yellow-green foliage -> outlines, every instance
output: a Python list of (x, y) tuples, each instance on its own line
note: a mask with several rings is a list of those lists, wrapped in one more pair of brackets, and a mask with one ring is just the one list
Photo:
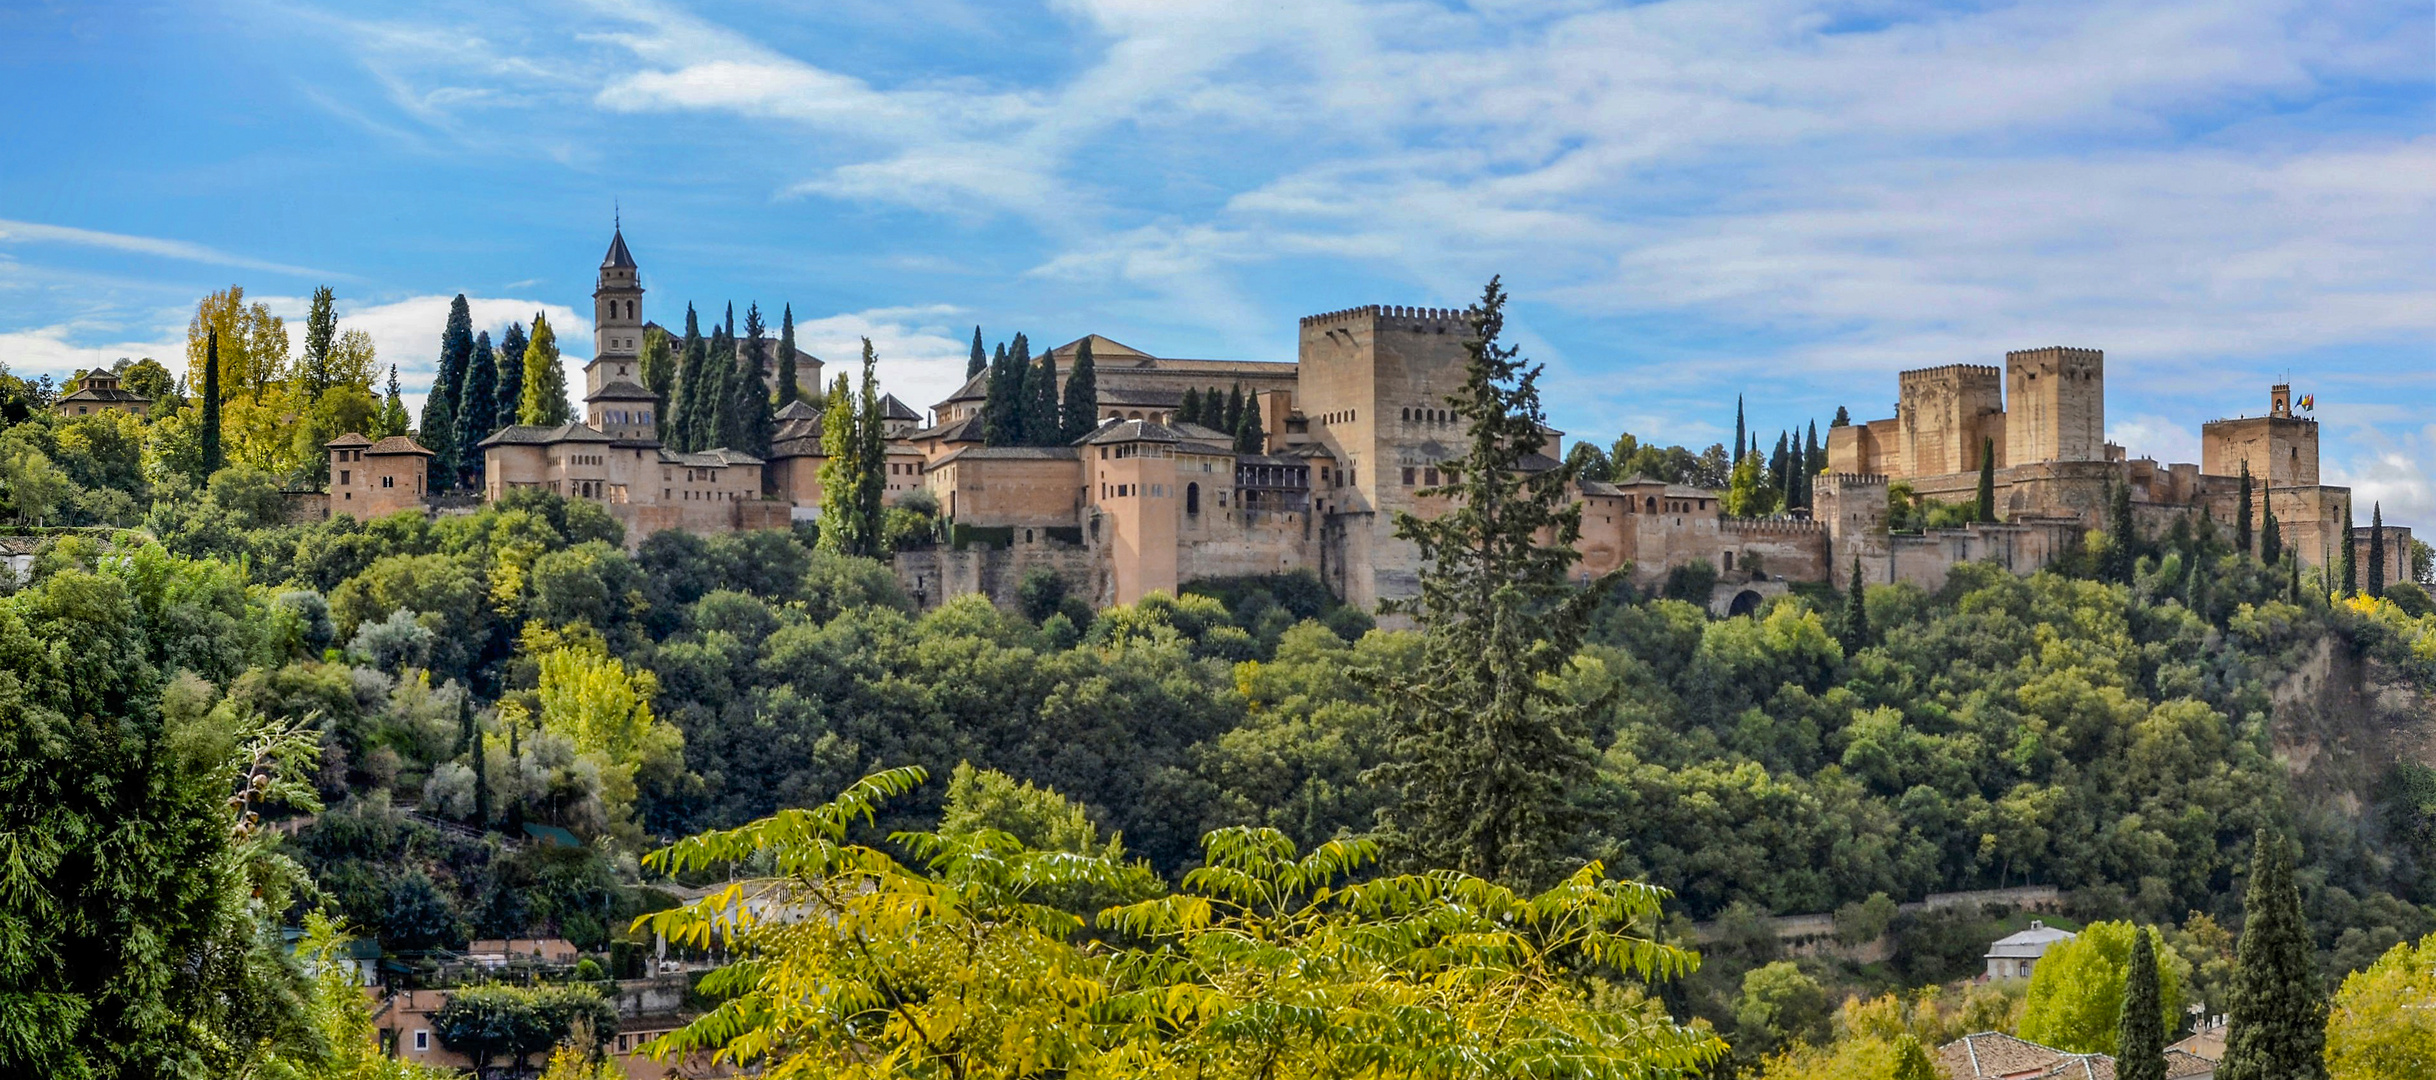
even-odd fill
[(1077, 943), (1088, 921), (1040, 899), (1058, 887), (1118, 888), (1126, 873), (1109, 855), (1033, 850), (1000, 830), (897, 834), (892, 840), (921, 860), (917, 866), (845, 839), (848, 828), (924, 778), (910, 767), (867, 777), (830, 803), (691, 838), (648, 856), (651, 868), (679, 873), (751, 860), (773, 872), (636, 923), (693, 948), (724, 940), (744, 958), (703, 983), (723, 1005), (646, 1049), (664, 1059), (695, 1050), (778, 1077), (1177, 1077), (1230, 1076), (1581, 1077), (1686, 1075), (1716, 1060), (1724, 1046), (1703, 1030), (1676, 1025), (1653, 1000), (1589, 977), (1577, 964), (1651, 981), (1692, 970), (1697, 956), (1647, 938), (1664, 892), (1603, 877), (1595, 863), (1535, 897), (1450, 871), (1351, 881), (1377, 854), (1368, 842), (1331, 842), (1305, 854), (1274, 830), (1224, 829), (1205, 839), (1205, 861), (1176, 894), (1102, 911), (1095, 922), (1125, 944)]
[(2170, 948), (2155, 928), (2136, 928), (2129, 922), (2102, 922), (2089, 925), (2077, 937), (2051, 946), (2035, 967), (2018, 1035), (2022, 1038), (2074, 1052), (2114, 1053), (2117, 1043), (2124, 988), (2134, 933), (2148, 933), (2158, 954), (2161, 1021), (2167, 1031), (2174, 1030), (2180, 1019), (2181, 989), (2189, 964)]
[(2372, 965), (2347, 977), (2332, 1002), (2328, 1018), (2325, 1057), (2331, 1080), (2425, 1080), (2436, 1077), (2436, 934), (2413, 943), (2398, 944)]

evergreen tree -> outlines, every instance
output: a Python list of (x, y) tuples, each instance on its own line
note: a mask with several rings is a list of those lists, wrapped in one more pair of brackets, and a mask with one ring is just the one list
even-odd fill
[(1806, 445), (1805, 505), (1811, 505), (1815, 489), (1815, 477), (1826, 469), (1827, 459), (1824, 444), (1819, 441), (1816, 422), (1812, 419), (1809, 423)]
[(1860, 558), (1858, 554), (1853, 557), (1850, 571), (1850, 589), (1844, 605), (1841, 634), (1844, 651), (1848, 656), (1867, 646), (1870, 633), (1865, 600), (1865, 586)]
[(693, 452), (702, 449), (697, 440), (708, 384), (708, 346), (700, 331), (698, 314), (690, 302), (687, 307), (681, 366), (678, 377), (679, 389), (670, 437), (675, 449), (684, 452)]
[(446, 395), (448, 417), (453, 418), (462, 406), (458, 396), (464, 380), (464, 373), (473, 349), (473, 331), (467, 297), (462, 292), (452, 299), (444, 330), (438, 378), (433, 393)]
[(1024, 369), (1029, 365), (1028, 344), (1019, 332), (1015, 337), (1017, 346), (1026, 351), (1019, 360), (1015, 350), (1002, 346), (993, 358), (983, 407), (984, 439), (988, 446), (1012, 446), (1021, 444), (1023, 431), (1021, 412), (1024, 401), (1022, 386)]
[(668, 440), (671, 421), (669, 410), (675, 395), (679, 361), (675, 345), (664, 329), (654, 326), (646, 330), (640, 360), (640, 371), (645, 387), (655, 395), (653, 417), (654, 437), (663, 442)]
[(2340, 567), (2340, 589), (2339, 596), (2348, 598), (2358, 593), (2358, 575), (2353, 546), (2348, 535), (2351, 516), (2348, 505), (2345, 509), (2342, 518), (2346, 525), (2341, 552), (2338, 556)]
[(568, 423), (571, 415), (564, 372), (554, 333), (543, 313), (537, 311), (523, 360), (522, 399), (519, 410), (519, 422), (528, 425), (554, 427)]
[(1940, 1080), (1940, 1075), (1917, 1036), (1906, 1033), (1896, 1039), (1894, 1065), (1890, 1080)]
[(2122, 999), (2116, 1051), (2116, 1080), (2166, 1080), (2165, 1042), (2158, 963), (2152, 932), (2144, 927), (2135, 930)]
[(981, 374), (988, 367), (988, 356), (984, 348), (981, 328), (976, 324), (966, 375), (968, 380)]
[(1176, 415), (1178, 423), (1200, 424), (1200, 394), (1198, 388), (1188, 388)]
[(1245, 398), (1240, 383), (1235, 383), (1227, 399), (1221, 430), (1232, 432), (1240, 432), (1245, 405)]
[(2225, 1055), (2215, 1072), (2219, 1080), (2324, 1080), (2323, 1056), (2327, 1003), (2315, 962), (2310, 929), (2302, 913), (2299, 892), (2292, 878), (2292, 857), (2286, 840), (2262, 828), (2258, 833), (2244, 905), (2244, 924), (2237, 944)]
[(2121, 478), (2112, 483), (2109, 493), (2108, 530), (2111, 542), (2107, 550), (2102, 571), (2107, 580), (2128, 583), (2132, 581), (2139, 556), (2137, 535), (2132, 513), (2128, 478)]
[(2278, 561), (2282, 554), (2282, 543), (2277, 520), (2273, 513), (2270, 504), (2265, 511), (2260, 543), (2260, 557), (2262, 561), (2271, 565)]
[[(208, 332), (202, 388), (202, 414), (200, 438), (200, 457), (205, 478), (219, 471), (223, 463), (221, 400), (219, 383), (218, 335), (216, 329)], [(395, 387), (393, 370), (392, 393)]]
[(1085, 337), (1078, 344), (1073, 366), (1065, 385), (1061, 416), (1060, 445), (1070, 444), (1088, 435), (1097, 425), (1098, 405), (1096, 383), (1096, 369), (1090, 337)]
[[(456, 486), (455, 420), (451, 406), (456, 390), (436, 380), (430, 388), (421, 414), (417, 440), (433, 454), (426, 462), (428, 490), (435, 492), (448, 490)], [(436, 379), (445, 380), (450, 367), (444, 362)], [(455, 366), (461, 372), (464, 366), (462, 362)]]
[(1745, 452), (1746, 432), (1744, 397), (1738, 393), (1735, 426), (1734, 463), (1739, 464)]
[(330, 358), (337, 336), (334, 309), (334, 291), (326, 285), (316, 288), (312, 298), (306, 326), (302, 379), (307, 401), (317, 401), (328, 390), (330, 383)]
[(475, 781), (475, 827), (487, 831), (493, 818), (493, 812), (490, 789), (487, 779), (487, 757), (485, 736), (477, 723), (473, 728), (470, 750)]
[(773, 391), (777, 405), (781, 407), (800, 399), (801, 393), (798, 380), (796, 340), (790, 303), (782, 306), (782, 323), (778, 348), (778, 381)]
[[(2386, 585), (2386, 548), (2382, 526), (2381, 501), (2372, 503), (2372, 521), (2368, 549), (2367, 585), (2368, 595), (2382, 598)], [(2353, 548), (2350, 538), (2347, 520), (2343, 540), (2347, 560)]]
[(703, 375), (702, 401), (693, 434), (694, 450), (701, 451), (723, 446), (730, 428), (731, 397), (737, 371), (737, 344), (724, 322), (715, 325), (708, 342)]
[(1255, 407), (1248, 407), (1243, 410), (1233, 434), (1234, 438), (1233, 445), (1235, 452), (1243, 454), (1260, 454), (1265, 452), (1265, 431), (1261, 421), (1260, 411)]
[(729, 388), (726, 429), (722, 434), (722, 444), (758, 457), (767, 457), (773, 427), (770, 392), (763, 376), (770, 351), (766, 331), (756, 303), (748, 306), (745, 338), (738, 352)]
[(1840, 405), (1837, 409), (1834, 417), (1831, 422), (1831, 428), (1850, 426), (1851, 422), (1847, 408)]
[(523, 357), (529, 345), (525, 329), (521, 323), (512, 323), (503, 335), (498, 347), (497, 398), (493, 431), (517, 424), (521, 408), (524, 364)]
[(457, 417), (456, 442), (460, 457), (459, 473), (476, 489), (480, 488), (484, 465), (483, 456), (477, 445), (497, 429), (493, 426), (495, 415), (489, 404), (496, 398), (498, 370), (497, 361), (488, 331), (477, 333), (472, 351), (465, 366), (464, 379), (456, 398), (465, 405)]
[(1053, 349), (1044, 351), (1037, 365), (1027, 378), (1026, 387), (1027, 404), (1025, 411), (1025, 443), (1034, 446), (1062, 446), (1062, 426), (1059, 415), (1060, 395)]
[(387, 383), (384, 404), (378, 419), (379, 430), (373, 434), (376, 439), (408, 433), (409, 420), (402, 398), (398, 377), (397, 367), (393, 364), (390, 368)]
[(1982, 456), (1977, 492), (1976, 520), (1982, 522), (1996, 522), (1995, 513), (1993, 447), (1992, 437), (1983, 437)]
[(2240, 468), (2235, 525), (2235, 548), (2243, 555), (2253, 554), (2253, 488), (2251, 476), (2245, 459)]
[(1451, 402), (1470, 435), (1468, 450), (1449, 484), (1423, 492), (1453, 496), (1451, 509), (1430, 521), (1399, 511), (1395, 535), (1415, 544), (1422, 559), (1418, 596), (1382, 603), (1382, 612), (1411, 615), (1423, 632), (1418, 665), (1364, 675), (1380, 694), (1391, 750), (1371, 774), (1402, 795), (1385, 817), (1389, 843), (1409, 864), (1458, 870), (1516, 885), (1544, 882), (1561, 866), (1580, 829), (1566, 793), (1592, 770), (1590, 753), (1580, 734), (1590, 707), (1555, 688), (1554, 678), (1570, 664), (1612, 575), (1581, 588), (1568, 581), (1580, 532), (1581, 506), (1568, 498), (1572, 466), (1526, 474), (1520, 464), (1545, 446), (1538, 366), (1519, 359), (1516, 348), (1500, 345), (1506, 296), (1494, 277), (1468, 313), (1466, 383)]
[(858, 509), (860, 469), (857, 462), (862, 444), (856, 434), (857, 411), (848, 377), (841, 371), (825, 395), (822, 434), (824, 459), (819, 471), (822, 493), (818, 543), (823, 549), (849, 555), (865, 555), (869, 537), (861, 525)]
[(863, 357), (858, 416), (854, 433), (857, 443), (855, 508), (867, 555), (885, 555), (884, 505), (886, 461), (885, 430), (876, 371), (876, 352), (867, 336), (863, 341)]

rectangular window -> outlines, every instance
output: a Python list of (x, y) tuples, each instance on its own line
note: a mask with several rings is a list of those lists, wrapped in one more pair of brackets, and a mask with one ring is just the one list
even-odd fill
[(1411, 467), (1404, 467), (1402, 470), (1402, 483), (1406, 486), (1412, 486), (1415, 482), (1415, 476), (1416, 470)]
[(351, 470), (346, 470), (342, 469), (340, 473), (340, 481), (341, 485), (346, 485), (351, 483)]
[(1439, 483), (1439, 471), (1435, 468), (1428, 468), (1424, 470), (1424, 480), (1427, 485), (1434, 486)]
[(429, 1051), (430, 1032), (426, 1029), (419, 1029), (414, 1032), (413, 1039), (413, 1049), (417, 1052), (425, 1052)]
[(383, 476), (381, 486), (384, 488), (390, 488), (394, 487), (394, 477), (388, 476)]

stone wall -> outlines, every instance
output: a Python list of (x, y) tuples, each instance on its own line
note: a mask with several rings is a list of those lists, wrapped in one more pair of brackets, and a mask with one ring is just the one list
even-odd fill
[(2001, 375), (1993, 366), (1957, 364), (1903, 372), (1899, 376), (1899, 411), (1905, 475), (1978, 470), (1984, 440), (1993, 440), (2000, 463), (2006, 441)]
[(2264, 416), (2213, 421), (2202, 425), (2202, 471), (2210, 475), (2238, 477), (2245, 463), (2254, 479), (2276, 485), (2313, 486), (2319, 483), (2319, 428), (2318, 421), (2287, 417)]
[(2105, 461), (2103, 354), (2101, 350), (2058, 347), (2037, 348), (2006, 353), (2007, 408), (2005, 414), (2007, 462), (2015, 465), (2042, 462)]
[(1072, 594), (1089, 599), (1107, 592), (1107, 565), (1102, 553), (1083, 546), (1042, 537), (1030, 543), (1019, 541), (1002, 548), (973, 545), (961, 550), (942, 548), (897, 553), (891, 563), (900, 584), (921, 610), (929, 610), (959, 596), (981, 594), (1003, 609), (1015, 610), (1017, 590), (1025, 576), (1036, 568), (1047, 569), (1065, 580)]

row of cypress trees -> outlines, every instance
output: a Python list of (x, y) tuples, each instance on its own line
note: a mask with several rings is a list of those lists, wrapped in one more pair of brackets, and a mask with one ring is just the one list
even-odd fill
[[(2213, 1074), (2220, 1080), (2321, 1080), (2328, 1075), (2323, 1061), (2328, 1004), (2293, 871), (2293, 857), (2288, 840), (2263, 828), (2257, 833), (2244, 905), (2244, 920), (2236, 951), (2225, 1054)], [(2165, 1080), (2167, 1072), (2157, 956), (2149, 932), (2136, 933), (2127, 972), (2119, 1023), (2115, 1074), (2119, 1080)]]
[[(757, 304), (749, 304), (740, 336), (732, 302), (708, 336), (703, 335), (697, 310), (689, 303), (682, 338), (672, 341), (656, 331), (648, 334), (641, 360), (643, 384), (659, 397), (655, 418), (659, 438), (673, 449), (692, 453), (722, 447), (762, 457), (769, 455), (777, 408), (805, 397), (796, 377), (798, 352), (790, 304), (783, 306), (778, 338), (772, 343)], [(776, 387), (765, 373), (773, 357), (777, 360)]]
[(1096, 368), (1090, 338), (1084, 338), (1075, 347), (1072, 369), (1061, 388), (1055, 350), (1045, 350), (1035, 362), (1027, 336), (1017, 332), (1010, 343), (1000, 343), (993, 352), (985, 353), (981, 328), (975, 326), (967, 378), (987, 373), (986, 394), (982, 412), (986, 446), (1065, 446), (1089, 434), (1097, 424)]
[[(544, 314), (536, 312), (529, 336), (523, 323), (511, 323), (495, 348), (488, 331), (474, 332), (467, 298), (462, 292), (453, 299), (442, 336), (439, 368), (414, 435), (433, 454), (428, 482), (432, 490), (481, 486), (482, 462), (478, 444), (502, 428), (517, 424), (556, 426), (573, 418), (555, 335)], [(394, 368), (389, 396), (396, 397)]]
[(1256, 395), (1246, 395), (1238, 382), (1223, 398), (1215, 386), (1204, 393), (1188, 388), (1176, 416), (1178, 422), (1195, 424), (1233, 435), (1233, 449), (1238, 453), (1255, 454), (1262, 453), (1265, 445), (1265, 430), (1260, 418)]

